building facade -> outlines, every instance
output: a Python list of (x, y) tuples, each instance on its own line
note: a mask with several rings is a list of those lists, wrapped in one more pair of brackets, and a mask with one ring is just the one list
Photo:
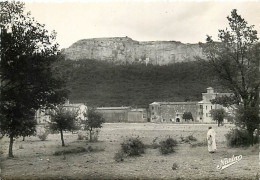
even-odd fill
[[(87, 113), (87, 106), (82, 103), (74, 104), (72, 103), (71, 105), (68, 101), (60, 107), (64, 109), (64, 110), (73, 112), (77, 113), (77, 120), (85, 120), (85, 118), (84, 114)], [(46, 123), (51, 122), (51, 118), (50, 113), (54, 112), (56, 110), (52, 109), (48, 109), (42, 108), (37, 110), (35, 116), (37, 123), (37, 124), (41, 125), (48, 124)]]
[[(150, 117), (150, 121), (153, 122), (183, 122), (187, 121), (183, 119), (183, 115), (185, 112), (188, 113), (190, 112), (192, 115), (193, 122), (209, 123), (213, 123), (215, 122), (212, 118), (210, 112), (210, 110), (223, 108), (227, 111), (229, 111), (229, 109), (225, 108), (218, 104), (212, 104), (211, 101), (217, 97), (220, 97), (225, 95), (230, 97), (231, 93), (216, 93), (212, 87), (208, 87), (206, 93), (202, 93), (202, 101), (196, 102), (154, 102), (149, 105)], [(226, 120), (223, 121), (226, 122)]]
[(148, 114), (147, 115), (147, 110), (143, 108), (140, 108), (136, 109), (131, 109), (128, 113), (128, 122), (132, 122), (136, 123), (141, 122), (147, 122)]
[(183, 114), (186, 112), (191, 112), (193, 118), (188, 121), (197, 121), (198, 119), (198, 111), (199, 113), (198, 107), (198, 103), (196, 102), (155, 102), (149, 105), (150, 115), (151, 116), (150, 119), (151, 122), (183, 122), (187, 121), (183, 119)]
[(128, 112), (129, 112), (131, 108), (129, 107), (99, 107), (97, 108), (97, 112), (98, 112), (103, 115), (103, 119), (104, 118), (106, 123), (119, 122), (127, 122), (128, 120)]

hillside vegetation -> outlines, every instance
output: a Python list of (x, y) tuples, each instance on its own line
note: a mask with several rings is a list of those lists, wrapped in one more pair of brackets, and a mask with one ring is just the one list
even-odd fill
[(206, 92), (206, 88), (210, 86), (217, 88), (210, 71), (206, 69), (204, 65), (198, 62), (186, 62), (160, 66), (156, 65), (134, 64), (122, 65), (116, 65), (104, 61), (88, 60), (73, 61), (67, 60), (59, 63), (59, 67), (68, 79), (67, 87), (71, 92), (70, 97), (70, 101), (74, 103), (79, 102), (84, 102), (89, 105), (100, 106), (121, 106), (144, 107), (148, 107), (149, 104), (155, 101), (197, 101), (201, 100), (201, 93)]

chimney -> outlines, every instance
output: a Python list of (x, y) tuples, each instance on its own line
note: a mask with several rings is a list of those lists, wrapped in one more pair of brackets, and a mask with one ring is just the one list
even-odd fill
[(68, 98), (65, 102), (65, 105), (69, 105), (69, 100)]
[(214, 89), (212, 87), (208, 87), (210, 88), (207, 88), (207, 93), (211, 93), (209, 94), (214, 93)]

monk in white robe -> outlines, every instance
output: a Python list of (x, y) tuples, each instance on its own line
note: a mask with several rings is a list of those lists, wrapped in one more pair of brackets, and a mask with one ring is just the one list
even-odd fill
[(216, 140), (215, 138), (216, 134), (214, 130), (213, 131), (212, 127), (209, 127), (209, 129), (207, 133), (208, 148), (208, 150), (210, 153), (214, 153), (216, 150)]

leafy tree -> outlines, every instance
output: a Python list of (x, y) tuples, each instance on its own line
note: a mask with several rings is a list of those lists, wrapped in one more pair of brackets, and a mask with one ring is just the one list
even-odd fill
[(236, 100), (238, 100), (235, 96), (231, 95), (229, 96), (226, 95), (217, 97), (216, 98), (211, 100), (210, 102), (213, 104), (220, 104), (224, 106), (225, 107), (231, 107), (236, 104), (239, 104), (239, 101)]
[(77, 126), (77, 112), (66, 110), (62, 107), (57, 107), (51, 114), (50, 112), (51, 120), (51, 121), (49, 125), (50, 130), (55, 131), (53, 132), (57, 131), (60, 132), (61, 136), (62, 146), (65, 146), (63, 135), (63, 132), (66, 131), (71, 131), (79, 129), (79, 126)]
[(25, 141), (25, 137), (27, 136), (36, 135), (36, 131), (32, 128), (23, 128), (26, 127), (35, 127), (37, 123), (35, 120), (35, 116), (34, 115), (32, 116), (27, 118), (27, 120), (23, 121), (24, 124), (20, 127), (23, 127), (22, 131), (21, 136), (23, 136), (23, 141)]
[(105, 120), (102, 115), (103, 114), (98, 113), (95, 108), (89, 108), (87, 112), (88, 113), (85, 113), (86, 120), (84, 121), (85, 125), (85, 129), (89, 131), (90, 135), (90, 141), (92, 141), (92, 138), (93, 130), (97, 128), (101, 128), (103, 123), (105, 122)]
[(1, 86), (0, 108), (1, 124), (1, 133), (10, 137), (9, 152), (9, 157), (13, 157), (13, 151), (12, 149), (14, 138), (21, 136), (31, 135), (35, 132), (36, 120), (33, 118), (36, 110), (41, 107), (54, 105), (64, 101), (64, 99), (67, 95), (67, 91), (63, 89), (64, 81), (59, 77), (58, 72), (53, 71), (52, 65), (59, 57), (57, 54), (58, 46), (55, 42), (56, 33), (54, 32), (50, 34), (44, 27), (45, 26), (34, 20), (29, 13), (25, 14), (24, 11), (24, 3), (14, 1), (10, 2), (6, 1), (7, 2), (0, 2), (1, 8), (1, 60), (0, 64)]
[[(206, 44), (202, 45), (203, 51), (210, 67), (212, 68), (219, 79), (221, 84), (232, 91), (234, 95), (236, 104), (242, 107), (244, 111), (240, 111), (243, 117), (248, 120), (236, 119), (237, 125), (245, 127), (252, 138), (254, 130), (258, 128), (259, 120), (258, 114), (259, 106), (259, 93), (260, 77), (259, 70), (260, 48), (260, 44), (258, 41), (257, 32), (254, 28), (254, 26), (249, 26), (247, 22), (239, 15), (238, 15), (236, 10), (232, 10), (231, 15), (227, 17), (230, 28), (226, 28), (225, 30), (219, 30), (219, 35), (218, 35), (220, 42), (214, 42), (210, 36), (207, 37)], [(248, 115), (247, 111), (256, 111), (249, 117), (245, 117)], [(253, 139), (251, 139), (252, 145), (253, 143)]]
[(192, 113), (190, 112), (184, 112), (183, 117), (184, 120), (185, 118), (185, 121), (190, 120), (194, 121), (193, 120)]
[[(236, 120), (235, 124), (236, 123), (239, 127), (242, 127), (242, 129), (247, 128), (249, 135), (251, 142), (252, 145), (254, 142), (254, 134), (255, 128), (256, 130), (258, 126), (259, 127), (259, 112), (258, 107), (251, 107), (243, 108), (245, 107), (241, 105), (237, 108), (235, 116)], [(259, 136), (259, 130), (258, 128), (257, 136), (258, 138)], [(249, 132), (253, 131), (253, 133), (249, 133)]]
[(222, 108), (218, 109), (214, 109), (210, 110), (210, 114), (211, 114), (213, 120), (217, 121), (219, 127), (221, 123), (222, 124), (224, 119), (227, 115), (224, 109)]

